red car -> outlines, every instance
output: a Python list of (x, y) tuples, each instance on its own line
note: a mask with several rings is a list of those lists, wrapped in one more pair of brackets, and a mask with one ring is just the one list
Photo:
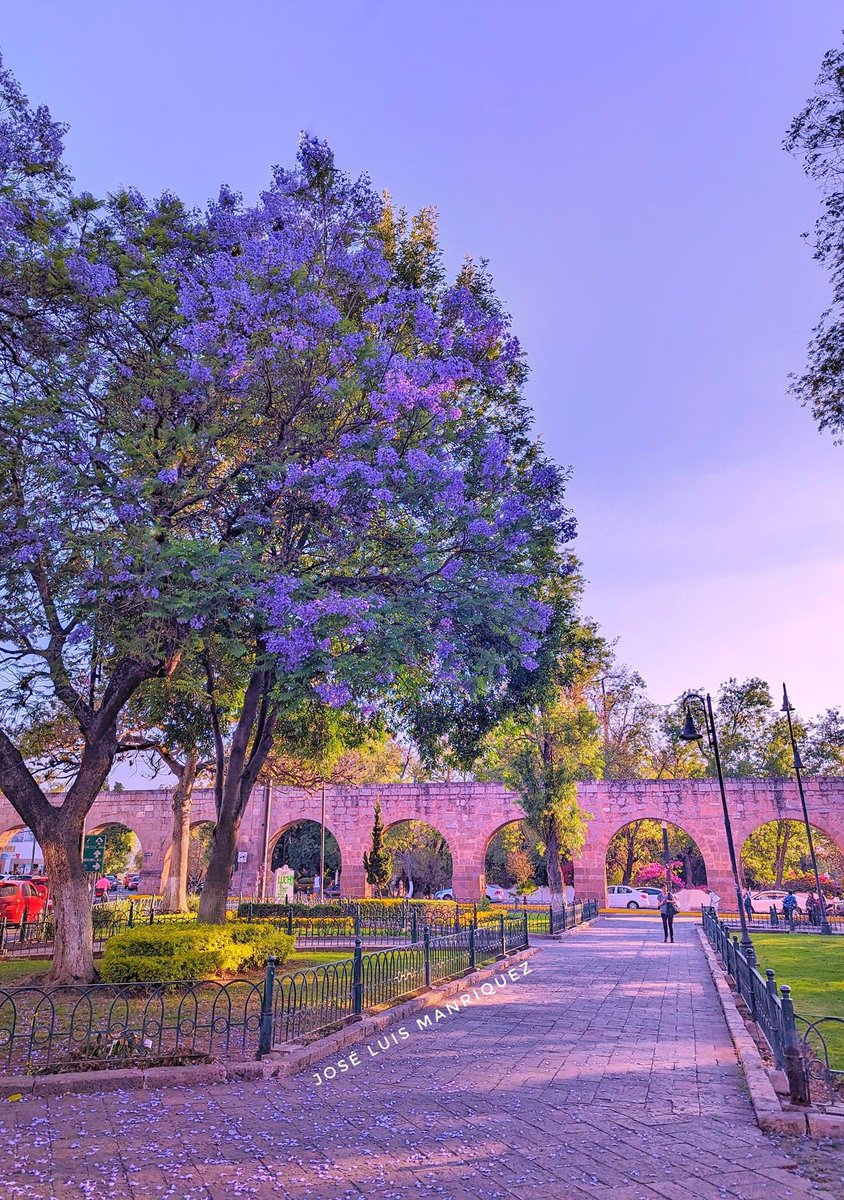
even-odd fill
[(38, 919), (44, 911), (46, 904), (46, 897), (42, 895), (38, 887), (26, 882), (17, 882), (5, 881), (0, 883), (0, 920), (5, 919), (8, 925), (19, 925), (24, 921), (29, 922)]

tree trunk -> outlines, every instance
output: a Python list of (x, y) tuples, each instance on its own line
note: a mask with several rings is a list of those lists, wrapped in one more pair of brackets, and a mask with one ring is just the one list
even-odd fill
[(237, 850), (237, 841), (241, 820), (240, 816), (233, 818), (232, 814), (223, 811), (214, 830), (210, 860), (202, 890), (197, 920), (204, 923), (219, 924), (226, 923), (226, 906)]
[(553, 821), (550, 821), (545, 840), (546, 848), (546, 866), (552, 909), (558, 913), (562, 913), (564, 904), (564, 888), (560, 864), (559, 845), (556, 826)]
[(221, 781), (220, 762), (218, 749), (216, 796), (217, 817), (208, 869), (201, 897), (198, 920), (205, 923), (223, 924), (226, 918), (226, 903), (237, 852), (237, 840), (244, 809), (271, 747), (278, 712), (269, 704), (273, 681), (269, 674), (258, 668), (252, 674), (245, 693), (240, 715), (232, 738), (225, 775)]
[(37, 835), (44, 854), (45, 871), (49, 880), (54, 901), (55, 932), (52, 965), (47, 978), (49, 983), (86, 984), (95, 981), (96, 975), (93, 958), (91, 900), (87, 879), (82, 867), (79, 845), (82, 833), (81, 821), (77, 829), (65, 829), (59, 834), (43, 831)]
[(184, 913), (188, 912), (187, 886), (190, 833), (190, 820), (193, 789), (197, 773), (198, 755), (192, 754), (187, 757), (178, 774), (178, 781), (172, 797), (173, 820), (172, 843), (168, 871), (159, 910), (166, 913)]

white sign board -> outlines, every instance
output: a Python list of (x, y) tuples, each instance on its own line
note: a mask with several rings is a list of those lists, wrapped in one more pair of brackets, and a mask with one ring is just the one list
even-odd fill
[(295, 878), (295, 872), (286, 864), (275, 872), (276, 882), (276, 893), (277, 899), (289, 901), (293, 899)]

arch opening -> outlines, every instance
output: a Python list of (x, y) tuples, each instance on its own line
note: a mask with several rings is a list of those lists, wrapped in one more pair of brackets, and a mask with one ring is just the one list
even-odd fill
[(189, 832), (188, 853), (187, 889), (189, 894), (197, 894), (201, 893), (210, 861), (215, 827), (215, 822), (208, 820), (191, 823)]
[(139, 874), (143, 870), (144, 854), (140, 839), (134, 830), (120, 822), (104, 822), (86, 832), (91, 833), (105, 833), (106, 839), (104, 850), (102, 875), (115, 876), (118, 880), (118, 885), (122, 885), (127, 874)]
[(408, 819), (392, 823), (385, 830), (384, 843), (391, 856), (391, 874), (389, 888), (392, 895), (415, 896), (421, 898), (434, 896), (438, 892), (452, 887), (453, 861), (447, 839), (434, 827), (421, 820)]
[[(619, 828), (610, 840), (605, 857), (607, 887), (660, 888), (667, 883), (678, 896), (681, 907), (697, 907), (703, 899), (707, 881), (707, 868), (702, 852), (693, 838), (680, 826), (654, 818), (642, 818), (628, 822)], [(667, 837), (668, 853), (666, 862), (663, 823)]]
[[(754, 890), (779, 890), (792, 888), (797, 892), (816, 892), (816, 886), (806, 830), (803, 822), (792, 819), (779, 819), (762, 823), (746, 838), (740, 849), (741, 875), (744, 883)], [(821, 883), (824, 892), (831, 896), (839, 892), (844, 884), (844, 853), (832, 838), (821, 829), (810, 823)]]
[[(484, 871), (487, 888), (499, 888), (507, 892), (527, 896), (548, 887), (547, 870), (544, 848), (537, 834), (525, 819), (508, 822), (493, 833), (487, 843), (484, 859)], [(561, 867), (564, 881), (567, 885), (573, 881), (572, 861), (561, 855)]]
[[(309, 819), (302, 819), (291, 823), (276, 834), (271, 844), (269, 856), (269, 869), (271, 876), (285, 866), (291, 867), (295, 875), (294, 892), (309, 894), (319, 889), (321, 827), (319, 822)], [(325, 872), (324, 891), (326, 895), (336, 895), (342, 870), (342, 858), (338, 841), (326, 825), (325, 834)]]
[(24, 825), (20, 824), (12, 827), (0, 834), (0, 875), (22, 876), (44, 874), (44, 859), (43, 852), (31, 830)]

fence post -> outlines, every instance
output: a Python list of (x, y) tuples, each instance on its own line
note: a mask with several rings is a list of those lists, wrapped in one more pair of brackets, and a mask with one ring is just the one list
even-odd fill
[(27, 924), (25, 915), (22, 915), (19, 928), (19, 939), (20, 943), (24, 943), (26, 939), (26, 926)]
[(528, 948), (529, 944), (528, 913), (526, 906), (523, 910), (523, 928), (524, 948)]
[(791, 988), (787, 985), (781, 985), (780, 989), (782, 1000), (785, 1069), (789, 1084), (791, 1103), (809, 1105), (810, 1099), (809, 1078), (800, 1049), (791, 994)]
[(149, 923), (150, 925), (154, 924), (155, 912), (154, 904), (151, 901), (149, 911)]
[(258, 1056), (259, 1058), (271, 1051), (272, 1047), (273, 1025), (273, 1007), (276, 960), (275, 956), (270, 955), (267, 960), (262, 1001)]
[(133, 929), (134, 925), (134, 900), (130, 900), (128, 919), (128, 927)]
[(431, 987), (431, 971), (430, 948), (430, 932), (427, 923), (423, 928), (423, 944), (424, 966), (424, 978), (426, 987)]
[(477, 902), (473, 902), (473, 920), (476, 926), (477, 924)]
[(410, 937), (411, 943), (415, 944), (418, 939), (418, 934), (417, 913), (415, 908), (412, 908), (410, 916)]
[(4, 951), (6, 942), (7, 920), (4, 916), (0, 921), (0, 954)]
[(549, 927), (549, 934), (554, 934), (554, 915), (553, 906), (549, 905), (548, 911)]
[(253, 902), (250, 900), (248, 904), (248, 911), (247, 920), (252, 923), (253, 917)]
[(475, 933), (476, 927), (473, 920), (469, 930), (469, 969), (473, 971), (476, 967), (476, 954)]
[(356, 936), (355, 943), (353, 965), (353, 976), (352, 989), (353, 1011), (354, 1015), (360, 1015), (363, 1010), (363, 985), (362, 962), (362, 948), (361, 939)]
[(455, 899), (454, 922), (454, 933), (457, 934), (460, 932), (460, 920), (458, 903)]
[(360, 935), (360, 910), (359, 905), (356, 904), (354, 909), (353, 918), (353, 926), (355, 939), (358, 939)]
[(292, 908), (288, 904), (287, 909), (287, 931), (288, 935), (293, 935), (293, 915)]
[(500, 937), (501, 949), (500, 956), (502, 957), (506, 956), (506, 943), (505, 920), (503, 913), (501, 913), (499, 919)]

